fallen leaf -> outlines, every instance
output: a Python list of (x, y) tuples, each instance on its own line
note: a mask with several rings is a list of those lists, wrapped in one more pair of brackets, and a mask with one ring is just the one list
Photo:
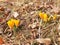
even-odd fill
[(2, 37), (0, 37), (0, 44), (3, 44), (4, 42)]

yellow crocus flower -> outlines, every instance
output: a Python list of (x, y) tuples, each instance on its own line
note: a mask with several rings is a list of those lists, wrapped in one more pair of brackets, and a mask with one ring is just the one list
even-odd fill
[(7, 22), (7, 23), (9, 27), (9, 28), (13, 28), (15, 24), (16, 28), (18, 26), (20, 21), (15, 19), (12, 19)]
[(14, 20), (14, 23), (16, 27), (19, 26), (20, 21), (18, 20)]
[(41, 13), (40, 11), (39, 15), (42, 20), (46, 22), (48, 21), (48, 15), (45, 13)]
[(10, 21), (7, 22), (7, 23), (9, 27), (9, 28), (13, 28), (14, 24), (14, 22), (10, 20)]

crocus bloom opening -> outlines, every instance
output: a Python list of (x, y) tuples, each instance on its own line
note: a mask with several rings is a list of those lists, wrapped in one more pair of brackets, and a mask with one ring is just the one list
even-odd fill
[(15, 24), (16, 28), (18, 26), (20, 21), (15, 19), (12, 19), (7, 22), (7, 23), (9, 27), (9, 28), (13, 28)]
[(45, 13), (41, 13), (40, 11), (39, 15), (42, 20), (46, 22), (47, 22), (48, 18), (48, 15)]

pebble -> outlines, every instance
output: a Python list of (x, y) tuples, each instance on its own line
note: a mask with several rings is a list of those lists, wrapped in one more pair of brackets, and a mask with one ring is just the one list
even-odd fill
[(17, 16), (19, 16), (18, 12), (13, 12), (12, 16), (13, 15), (16, 19)]

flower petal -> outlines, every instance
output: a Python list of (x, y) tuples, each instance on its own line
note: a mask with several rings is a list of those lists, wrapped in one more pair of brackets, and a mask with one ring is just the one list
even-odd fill
[(19, 22), (21, 21), (18, 20), (14, 20), (14, 21), (16, 27), (19, 26)]
[(12, 21), (8, 21), (7, 23), (9, 27), (9, 28), (13, 28), (14, 24), (14, 22)]
[(44, 13), (44, 20), (46, 23), (48, 19), (48, 15)]

